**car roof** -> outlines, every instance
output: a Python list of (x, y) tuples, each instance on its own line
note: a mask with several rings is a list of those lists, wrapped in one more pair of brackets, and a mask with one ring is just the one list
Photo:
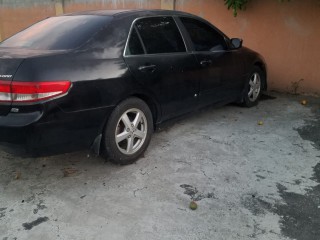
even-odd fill
[(65, 14), (65, 16), (89, 15), (106, 16), (123, 17), (137, 15), (178, 15), (191, 16), (195, 17), (197, 16), (191, 14), (179, 11), (169, 10), (148, 9), (117, 9), (115, 10), (98, 10), (88, 11), (76, 12), (68, 14)]

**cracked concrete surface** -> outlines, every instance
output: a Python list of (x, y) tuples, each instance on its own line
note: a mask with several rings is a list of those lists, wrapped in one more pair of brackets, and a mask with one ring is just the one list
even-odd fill
[[(308, 106), (302, 106), (299, 102), (302, 96), (290, 96), (272, 93), (278, 98), (263, 101), (256, 107), (248, 109), (231, 105), (216, 109), (210, 108), (203, 111), (194, 113), (166, 129), (154, 134), (151, 144), (144, 157), (135, 164), (121, 167), (113, 165), (100, 158), (88, 157), (86, 151), (43, 158), (19, 158), (0, 150), (0, 240), (19, 239), (140, 239), (162, 239), (235, 239), (239, 240), (256, 239), (296, 239), (310, 240), (319, 239), (320, 233), (320, 150), (319, 146), (320, 132), (320, 99), (308, 98)], [(191, 200), (197, 200), (198, 208), (195, 212), (188, 208)], [(257, 121), (263, 121), (263, 126), (258, 126)]]

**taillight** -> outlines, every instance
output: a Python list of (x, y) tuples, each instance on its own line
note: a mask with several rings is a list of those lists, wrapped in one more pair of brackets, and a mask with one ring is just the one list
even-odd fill
[(8, 81), (0, 81), (0, 101), (3, 102), (11, 102), (11, 83), (10, 81), (6, 82)]
[(0, 101), (5, 102), (18, 102), (16, 103), (33, 102), (47, 100), (53, 98), (63, 95), (67, 93), (71, 86), (71, 81), (37, 82), (18, 82), (14, 81), (10, 83), (6, 81), (0, 81)]

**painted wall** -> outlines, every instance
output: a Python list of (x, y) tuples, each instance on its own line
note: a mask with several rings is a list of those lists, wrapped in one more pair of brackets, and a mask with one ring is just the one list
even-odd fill
[(96, 9), (108, 9), (123, 8), (174, 9), (189, 12), (206, 18), (230, 37), (239, 37), (244, 39), (244, 45), (249, 47), (261, 53), (265, 58), (268, 65), (269, 83), (270, 89), (292, 92), (295, 84), (299, 82), (297, 92), (320, 95), (320, 42), (320, 5), (318, 0), (292, 0), (288, 3), (280, 3), (276, 0), (251, 0), (245, 12), (239, 12), (238, 17), (234, 18), (231, 11), (227, 10), (222, 0), (98, 0), (0, 0), (0, 39), (4, 39), (35, 22), (50, 16), (71, 12)]
[(244, 39), (244, 45), (256, 50), (264, 56), (267, 61), (270, 86), (273, 89), (285, 91), (293, 91), (294, 82), (300, 82), (298, 91), (313, 94), (320, 94), (320, 8), (319, 1), (315, 0), (293, 0), (281, 3), (276, 0), (251, 0), (245, 12), (240, 12), (236, 18), (232, 17), (232, 12), (227, 10), (222, 0), (203, 0), (199, 1), (181, 0), (177, 0), (176, 5), (176, 9), (196, 14), (205, 18), (221, 29), (230, 37), (239, 37)]

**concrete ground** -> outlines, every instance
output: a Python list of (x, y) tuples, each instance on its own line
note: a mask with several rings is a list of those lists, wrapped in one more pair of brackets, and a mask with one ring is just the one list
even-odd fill
[[(320, 99), (309, 98), (306, 107), (300, 104), (301, 96), (291, 96), (271, 93), (276, 99), (265, 99), (256, 107), (248, 109), (231, 105), (216, 109), (211, 108), (195, 113), (177, 122), (166, 129), (154, 134), (153, 139), (144, 157), (135, 164), (127, 166), (116, 166), (99, 158), (87, 156), (86, 151), (44, 158), (24, 159), (0, 151), (0, 240), (19, 239), (64, 239), (68, 240), (75, 239), (135, 239), (139, 240), (190, 239), (233, 239), (241, 240), (254, 239), (279, 239), (320, 240)], [(191, 200), (197, 201), (198, 209), (193, 211), (188, 208)], [(258, 125), (258, 121), (263, 121), (263, 125)]]

